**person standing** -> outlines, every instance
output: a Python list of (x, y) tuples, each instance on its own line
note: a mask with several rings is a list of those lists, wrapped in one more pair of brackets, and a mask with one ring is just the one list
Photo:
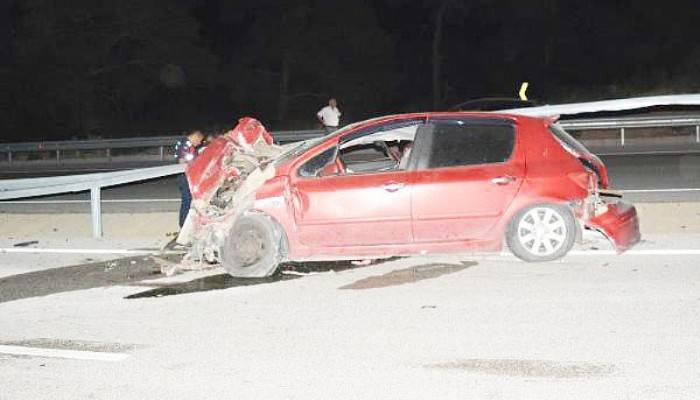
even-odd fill
[[(181, 138), (175, 145), (175, 156), (178, 164), (186, 164), (192, 161), (198, 155), (197, 148), (202, 142), (204, 137), (201, 131), (195, 130), (190, 133), (185, 137)], [(181, 205), (179, 215), (179, 227), (182, 228), (189, 212), (191, 201), (191, 194), (186, 174), (178, 174), (177, 181), (179, 190), (181, 194)]]
[(329, 132), (335, 131), (338, 128), (339, 124), (340, 117), (342, 114), (337, 106), (337, 102), (335, 98), (331, 98), (328, 103), (328, 105), (324, 107), (317, 113), (317, 117), (320, 122), (325, 129)]

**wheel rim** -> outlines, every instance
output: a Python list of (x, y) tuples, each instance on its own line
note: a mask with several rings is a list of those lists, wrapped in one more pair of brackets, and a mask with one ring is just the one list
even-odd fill
[(235, 247), (234, 255), (240, 262), (244, 266), (248, 266), (255, 263), (264, 256), (266, 248), (262, 233), (255, 229), (247, 229), (240, 232), (235, 239), (234, 247)]
[(529, 210), (520, 220), (518, 226), (517, 234), (519, 242), (527, 251), (536, 256), (544, 257), (553, 255), (563, 247), (566, 241), (567, 235), (567, 230), (564, 218), (558, 211), (548, 207), (539, 207)]

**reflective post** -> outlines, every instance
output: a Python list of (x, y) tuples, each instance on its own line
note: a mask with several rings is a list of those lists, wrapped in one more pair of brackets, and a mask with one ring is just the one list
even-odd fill
[(700, 125), (698, 125), (695, 127), (696, 135), (696, 143), (700, 143)]
[(8, 156), (8, 163), (11, 164), (12, 162), (12, 152), (10, 149), (7, 154)]
[(624, 127), (620, 129), (620, 138), (621, 146), (624, 146), (625, 144), (625, 129)]
[(60, 163), (60, 151), (57, 147), (56, 152), (56, 159), (57, 163)]
[(93, 187), (90, 189), (91, 201), (91, 210), (92, 230), (94, 238), (102, 238), (101, 208), (101, 198), (100, 187)]
[(160, 146), (159, 148), (160, 160), (163, 161), (164, 161), (164, 146)]

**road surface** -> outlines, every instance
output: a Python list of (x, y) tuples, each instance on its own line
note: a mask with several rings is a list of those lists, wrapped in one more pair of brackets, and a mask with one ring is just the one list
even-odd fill
[[(313, 268), (288, 268), (287, 278), (243, 283), (226, 277), (217, 269), (165, 278), (158, 274), (158, 265), (146, 256), (36, 272), (32, 275), (0, 278), (0, 383), (3, 399), (49, 398), (54, 399), (228, 398), (262, 399), (700, 399), (700, 269), (691, 248), (700, 241), (697, 235), (668, 235), (651, 238), (627, 255), (617, 256), (589, 247), (559, 262), (527, 264), (509, 256), (406, 257), (363, 268), (329, 265)], [(17, 294), (18, 278), (27, 282)]]

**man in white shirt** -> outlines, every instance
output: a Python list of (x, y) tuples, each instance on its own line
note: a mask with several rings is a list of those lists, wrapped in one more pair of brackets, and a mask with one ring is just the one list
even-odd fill
[(337, 129), (339, 125), (339, 119), (342, 114), (341, 113), (337, 106), (337, 102), (335, 98), (331, 98), (328, 103), (328, 105), (322, 108), (317, 114), (319, 120), (325, 129), (329, 131), (333, 131)]

